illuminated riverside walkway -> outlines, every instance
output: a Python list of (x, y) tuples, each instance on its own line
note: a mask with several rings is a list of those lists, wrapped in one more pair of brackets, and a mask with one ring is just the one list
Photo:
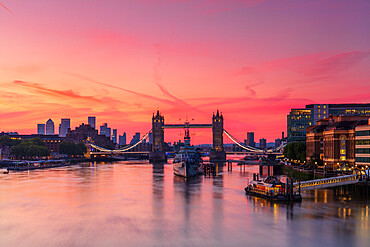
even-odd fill
[[(343, 176), (333, 177), (314, 180), (310, 180), (301, 182), (300, 185), (301, 190), (310, 190), (324, 188), (334, 187), (346, 185), (355, 184), (359, 182), (359, 179), (357, 175), (345, 175)], [(294, 189), (297, 190), (299, 189), (299, 183), (294, 183)]]

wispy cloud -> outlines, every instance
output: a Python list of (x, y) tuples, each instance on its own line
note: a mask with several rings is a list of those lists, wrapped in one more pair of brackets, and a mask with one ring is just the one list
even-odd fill
[(26, 81), (15, 80), (14, 82), (13, 80), (13, 84), (35, 90), (39, 93), (44, 95), (55, 96), (59, 97), (83, 100), (91, 101), (96, 102), (101, 102), (101, 100), (93, 97), (91, 96), (83, 96), (76, 93), (71, 90), (60, 90), (50, 89), (43, 86), (37, 83), (26, 82)]
[(130, 94), (142, 97), (148, 99), (166, 104), (170, 104), (171, 105), (176, 104), (172, 101), (160, 98), (150, 95), (138, 92), (120, 87), (116, 86), (110, 84), (97, 81), (92, 79), (88, 77), (77, 73), (69, 72), (61, 72), (63, 73), (74, 77), (83, 80), (96, 84), (111, 88), (119, 90), (127, 93)]
[(155, 45), (157, 52), (157, 59), (153, 67), (153, 83), (156, 84), (163, 94), (171, 99), (175, 102), (180, 106), (192, 109), (196, 111), (200, 111), (192, 106), (188, 103), (181, 99), (170, 93), (169, 90), (162, 85), (162, 76), (160, 72), (160, 67), (162, 63), (162, 56), (161, 47), (157, 45)]
[(1, 6), (5, 9), (10, 13), (12, 14), (14, 13), (3, 4), (1, 2), (0, 5)]

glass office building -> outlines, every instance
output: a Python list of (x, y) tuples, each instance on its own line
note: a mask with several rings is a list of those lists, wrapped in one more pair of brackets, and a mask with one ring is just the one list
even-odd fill
[(356, 164), (359, 168), (368, 169), (370, 166), (370, 120), (369, 118), (368, 125), (357, 126), (355, 130), (355, 158)]
[(304, 108), (296, 109), (292, 109), (291, 111), (287, 116), (287, 134), (288, 142), (301, 141), (306, 141), (306, 128), (309, 126), (316, 125), (316, 121), (329, 117), (329, 115), (336, 116), (370, 116), (370, 104), (309, 104)]

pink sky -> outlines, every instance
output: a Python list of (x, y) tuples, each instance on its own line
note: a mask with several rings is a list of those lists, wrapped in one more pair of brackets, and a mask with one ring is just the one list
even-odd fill
[[(17, 131), (24, 134), (35, 133), (37, 123), (44, 123), (51, 117), (58, 127), (61, 118), (71, 118), (73, 128), (86, 121), (88, 115), (96, 115), (98, 126), (105, 122), (122, 134), (125, 130), (129, 140), (136, 131), (144, 133), (151, 129), (151, 114), (159, 108), (165, 116), (165, 123), (179, 123), (179, 119), (194, 118), (194, 123), (211, 123), (212, 114), (218, 108), (224, 113), (225, 129), (240, 140), (246, 139), (246, 131), (254, 131), (256, 140), (263, 137), (269, 142), (281, 136), (281, 132), (286, 130), (286, 116), (292, 108), (297, 108), (314, 103), (370, 103), (370, 1), (313, 0), (309, 1), (281, 0), (77, 0), (52, 1), (48, 0), (0, 0), (0, 131)], [(211, 130), (194, 130), (194, 143), (211, 143)], [(179, 131), (166, 131), (166, 141), (180, 140)]]

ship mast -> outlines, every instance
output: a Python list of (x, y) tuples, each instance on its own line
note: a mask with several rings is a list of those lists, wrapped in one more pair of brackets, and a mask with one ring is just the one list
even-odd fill
[(189, 123), (187, 120), (184, 125), (185, 134), (184, 139), (185, 147), (189, 147), (190, 146), (190, 142), (189, 127)]

